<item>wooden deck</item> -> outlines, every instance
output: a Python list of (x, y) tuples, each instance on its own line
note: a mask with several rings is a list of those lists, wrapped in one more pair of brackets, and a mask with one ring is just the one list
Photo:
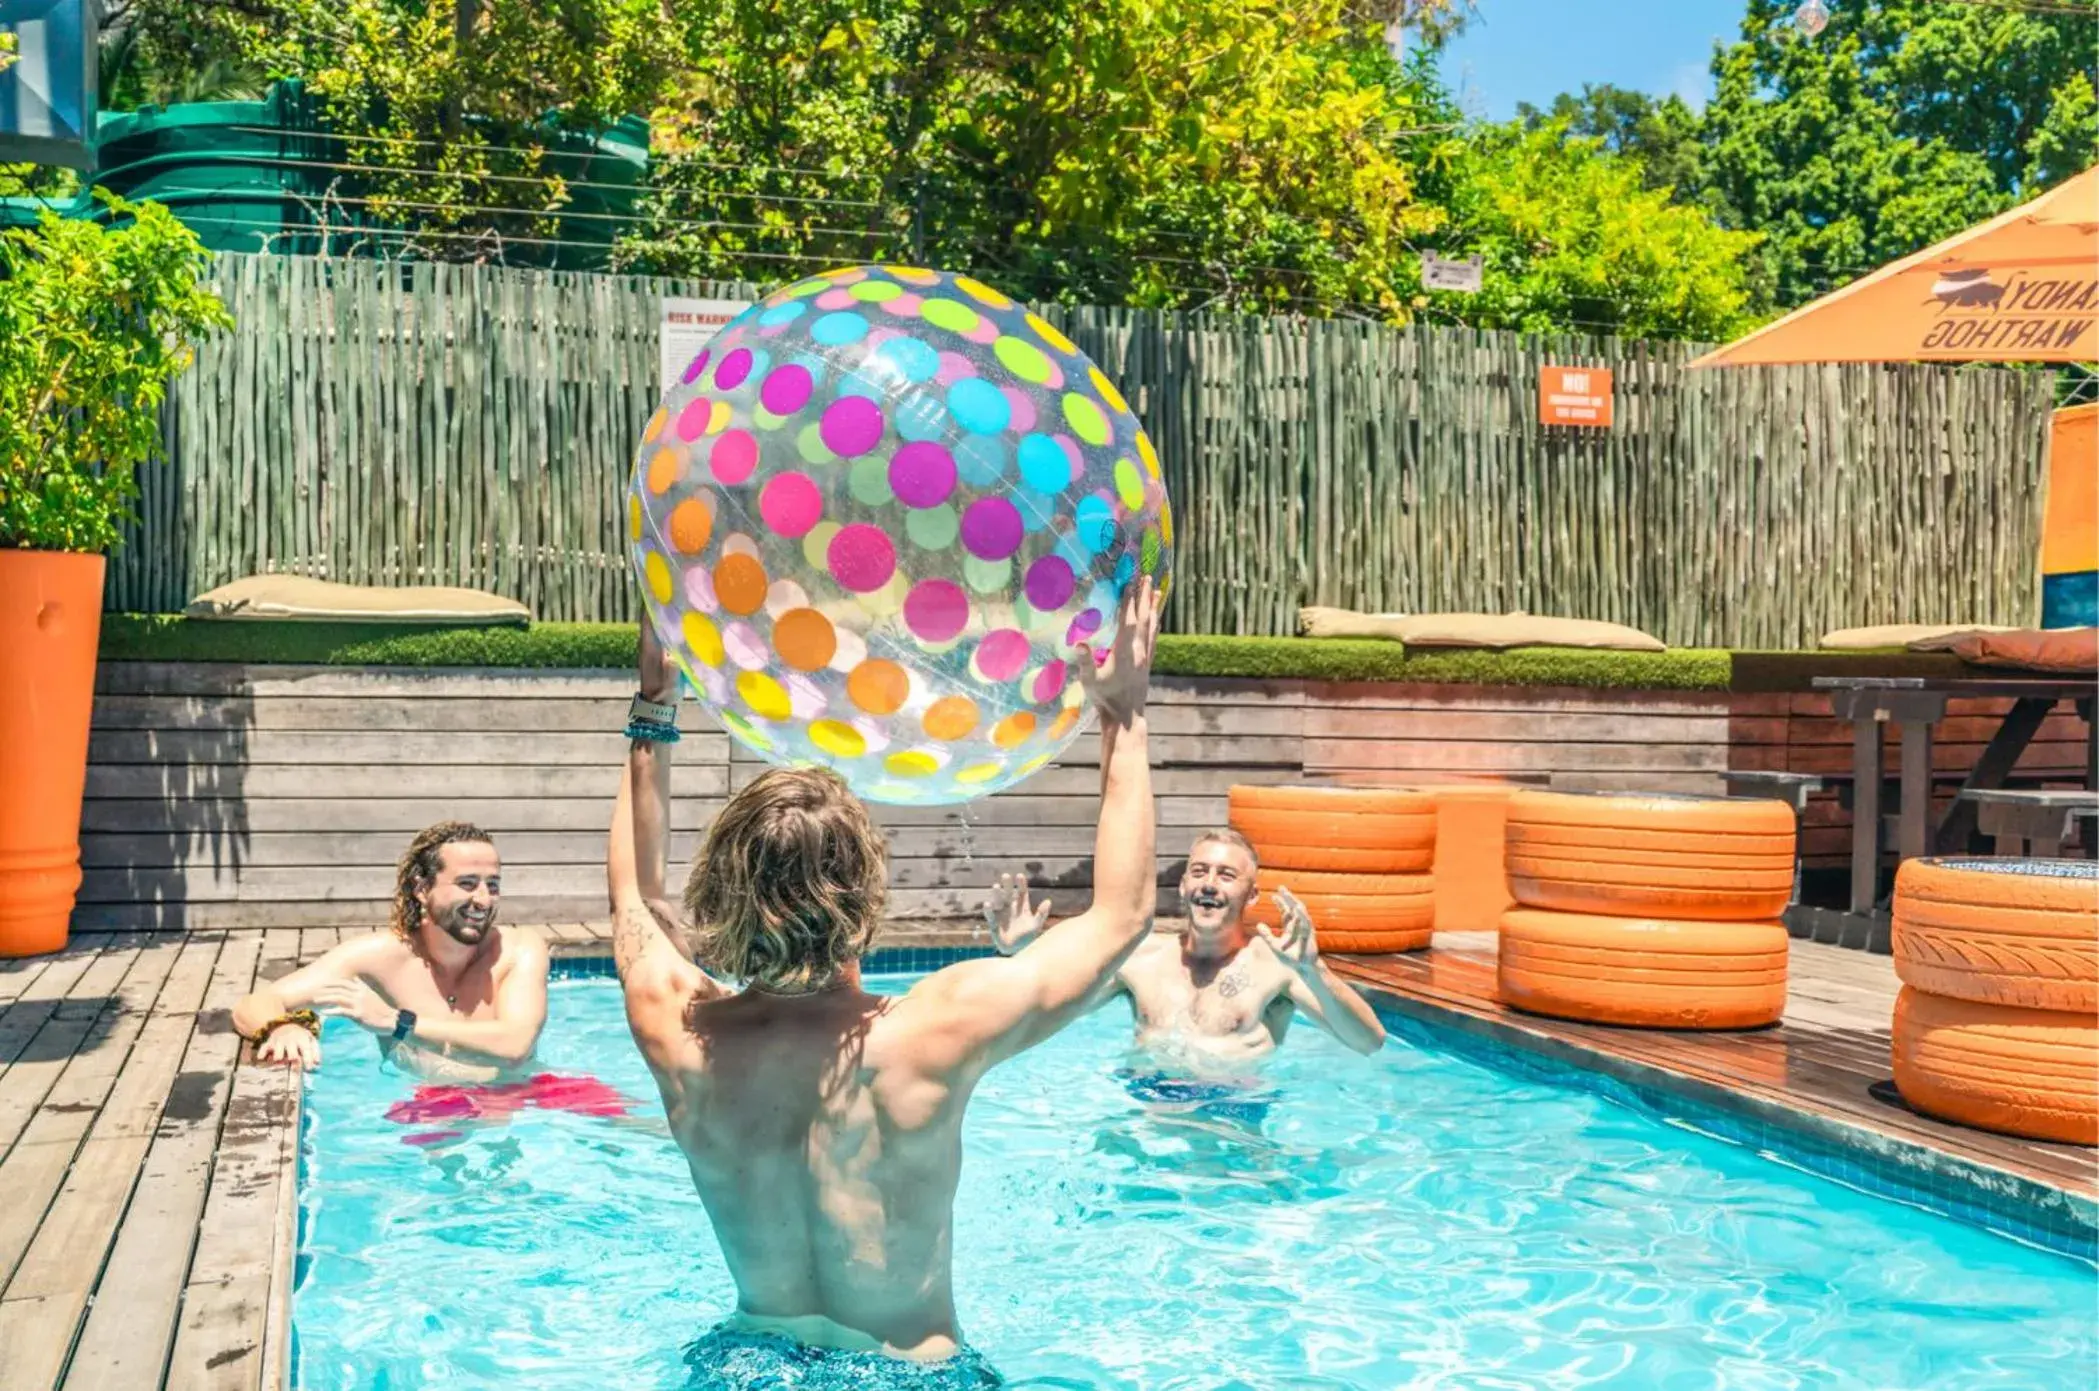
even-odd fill
[[(284, 1391), (296, 1193), (297, 1078), (283, 1069), (245, 1066), (226, 1011), (256, 978), (271, 978), (335, 944), (348, 929), (318, 928), (161, 934), (85, 934), (52, 958), (0, 962), (0, 1386), (10, 1391)], [(2098, 1193), (2093, 1150), (2021, 1142), (1934, 1123), (1874, 1098), (1867, 1088), (1886, 1077), (1886, 1023), (1895, 985), (1887, 959), (1796, 942), (1791, 1010), (1783, 1028), (1751, 1035), (1690, 1035), (1611, 1030), (1510, 1015), (1492, 1001), (1492, 938), (1448, 934), (1429, 955), (1346, 961), (1348, 972), (1443, 1020), (1527, 1033), (1533, 1045), (1599, 1065), (1660, 1069), (1697, 1084), (1892, 1137), (1975, 1172), (2004, 1174), (2085, 1200)], [(603, 951), (603, 927), (569, 922), (544, 929), (557, 952)]]

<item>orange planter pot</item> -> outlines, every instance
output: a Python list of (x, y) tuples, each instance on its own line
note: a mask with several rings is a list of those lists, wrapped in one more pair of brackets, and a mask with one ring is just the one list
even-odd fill
[(105, 567), (100, 555), (0, 549), (0, 958), (50, 953), (64, 946), (80, 879), (79, 834)]

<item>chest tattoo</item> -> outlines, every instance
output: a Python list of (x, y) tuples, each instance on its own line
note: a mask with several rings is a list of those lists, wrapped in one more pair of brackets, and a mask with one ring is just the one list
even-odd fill
[(1248, 983), (1244, 974), (1235, 967), (1219, 977), (1217, 983), (1217, 991), (1222, 998), (1234, 998), (1246, 988)]

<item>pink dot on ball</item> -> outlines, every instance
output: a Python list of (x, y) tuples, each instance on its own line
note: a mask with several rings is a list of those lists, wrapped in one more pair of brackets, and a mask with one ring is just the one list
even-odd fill
[(1070, 600), (1076, 588), (1076, 577), (1068, 561), (1058, 555), (1052, 554), (1041, 557), (1028, 568), (1024, 582), (1024, 590), (1028, 603), (1036, 610), (1044, 613), (1055, 612)]
[(716, 370), (714, 381), (717, 388), (724, 391), (731, 390), (741, 385), (748, 376), (753, 363), (753, 356), (748, 349), (737, 348), (724, 357)]
[(999, 328), (989, 317), (980, 316), (972, 327), (964, 332), (962, 336), (968, 340), (980, 344), (994, 343), (999, 336)]
[(843, 527), (831, 540), (827, 549), (827, 562), (833, 577), (842, 588), (854, 593), (870, 593), (883, 587), (895, 572), (896, 556), (894, 544), (889, 536), (879, 528), (865, 523), (855, 523)]
[(807, 368), (796, 362), (775, 368), (766, 378), (761, 388), (761, 402), (767, 411), (783, 416), (793, 414), (807, 402), (813, 389), (813, 381)]
[(692, 384), (704, 370), (709, 360), (711, 350), (704, 349), (695, 356), (685, 369), (682, 375), (682, 382), (687, 385)]
[(1066, 641), (1068, 645), (1076, 646), (1100, 629), (1103, 617), (1097, 609), (1087, 608), (1075, 617), (1067, 630)]
[(948, 580), (928, 579), (913, 587), (904, 601), (904, 616), (909, 629), (923, 641), (931, 643), (945, 642), (959, 635), (968, 622), (969, 608), (967, 596), (960, 586)]
[(760, 515), (771, 529), (783, 537), (798, 538), (808, 533), (822, 517), (821, 493), (814, 481), (801, 472), (787, 472), (773, 476), (764, 486), (760, 500)]
[(1006, 628), (989, 632), (979, 644), (975, 656), (975, 664), (986, 679), (996, 682), (1006, 682), (1018, 678), (1025, 666), (1030, 650), (1030, 643), (1025, 634), (1016, 629)]
[(731, 429), (718, 437), (709, 455), (709, 468), (716, 480), (725, 485), (740, 485), (749, 477), (757, 461), (758, 449), (755, 437), (745, 430)]
[(898, 499), (913, 508), (924, 509), (937, 506), (945, 502), (954, 489), (957, 473), (955, 461), (947, 448), (932, 442), (914, 442), (905, 445), (893, 455), (889, 471), (890, 487)]
[(1038, 420), (1038, 411), (1032, 396), (1020, 388), (1008, 386), (1000, 389), (1011, 405), (1012, 413), (1009, 428), (1016, 434), (1024, 434), (1034, 430)]
[(1061, 660), (1054, 660), (1038, 673), (1031, 692), (1032, 698), (1036, 703), (1045, 703), (1058, 696), (1065, 686), (1068, 675), (1067, 664)]
[(922, 297), (907, 292), (889, 300), (881, 302), (880, 307), (887, 312), (903, 317), (917, 317), (920, 313), (923, 302)]
[(1008, 500), (998, 497), (985, 497), (971, 503), (961, 517), (960, 530), (963, 543), (970, 553), (984, 560), (1000, 560), (1010, 556), (1019, 548), (1023, 537), (1023, 521), (1016, 507)]
[(883, 430), (883, 418), (880, 408), (871, 400), (858, 396), (844, 396), (835, 400), (826, 408), (820, 424), (820, 437), (827, 448), (841, 457), (854, 457), (870, 452), (880, 440)]
[(938, 366), (933, 381), (943, 386), (948, 386), (959, 380), (977, 375), (975, 367), (967, 357), (951, 352), (940, 352), (938, 356)]
[(703, 564), (694, 564), (685, 570), (682, 577), (685, 596), (690, 607), (703, 614), (712, 614), (718, 610), (718, 600), (714, 590), (709, 567)]
[(704, 397), (694, 397), (681, 410), (674, 427), (679, 438), (688, 442), (698, 439), (705, 431), (711, 414), (712, 401)]
[(836, 310), (849, 307), (855, 302), (849, 290), (842, 288), (827, 291), (817, 297), (814, 302), (817, 308), (825, 310)]

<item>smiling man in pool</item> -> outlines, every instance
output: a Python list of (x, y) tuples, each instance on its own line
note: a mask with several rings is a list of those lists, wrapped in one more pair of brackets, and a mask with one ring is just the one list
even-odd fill
[(547, 1012), (548, 957), (543, 941), (533, 932), (508, 932), (496, 923), (501, 889), (501, 858), (487, 833), (464, 822), (441, 822), (417, 834), (400, 861), (389, 927), (342, 943), (311, 962), (243, 997), (232, 1010), (236, 1030), (258, 1044), (256, 1059), (313, 1068), (321, 1063), (317, 1012), (349, 1018), (372, 1033), (390, 1062), (429, 1081), (487, 1084), (516, 1077), (532, 1058)]
[[(1216, 828), (1195, 838), (1179, 888), (1185, 923), (1180, 932), (1151, 934), (1092, 1003), (1095, 1008), (1120, 995), (1130, 1001), (1139, 1046), (1197, 1067), (1244, 1062), (1266, 1056), (1282, 1043), (1294, 1015), (1300, 1013), (1353, 1051), (1367, 1056), (1382, 1047), (1386, 1032), (1366, 1000), (1324, 964), (1309, 914), (1285, 886), (1275, 890), (1283, 921), (1280, 930), (1247, 922), (1245, 914), (1258, 897), (1256, 850), (1238, 831)], [(1018, 952), (1047, 928), (1051, 903), (1032, 904), (1024, 876), (1002, 875), (984, 911), (995, 943), (1001, 952)], [(1158, 1100), (1190, 1100), (1170, 1078), (1141, 1078)]]
[(737, 792), (710, 828), (683, 895), (697, 956), (688, 956), (664, 886), (673, 674), (644, 622), (636, 719), (607, 849), (615, 954), (631, 1030), (659, 1086), (671, 1124), (737, 1287), (736, 1313), (692, 1348), (696, 1369), (816, 1359), (867, 1385), (891, 1357), (936, 1363), (941, 1385), (998, 1385), (995, 1374), (964, 1346), (951, 1286), (963, 1114), (985, 1071), (1072, 1023), (1147, 934), (1154, 899), (1154, 816), (1144, 707), (1158, 614), (1150, 579), (1128, 587), (1114, 643), (1097, 671), (1088, 652), (1079, 661), (1100, 717), (1102, 790), (1092, 908), (1042, 933), (1015, 955), (963, 961), (927, 976), (901, 997), (864, 991), (859, 970), (887, 897), (887, 847), (861, 801), (829, 771), (774, 768)]

